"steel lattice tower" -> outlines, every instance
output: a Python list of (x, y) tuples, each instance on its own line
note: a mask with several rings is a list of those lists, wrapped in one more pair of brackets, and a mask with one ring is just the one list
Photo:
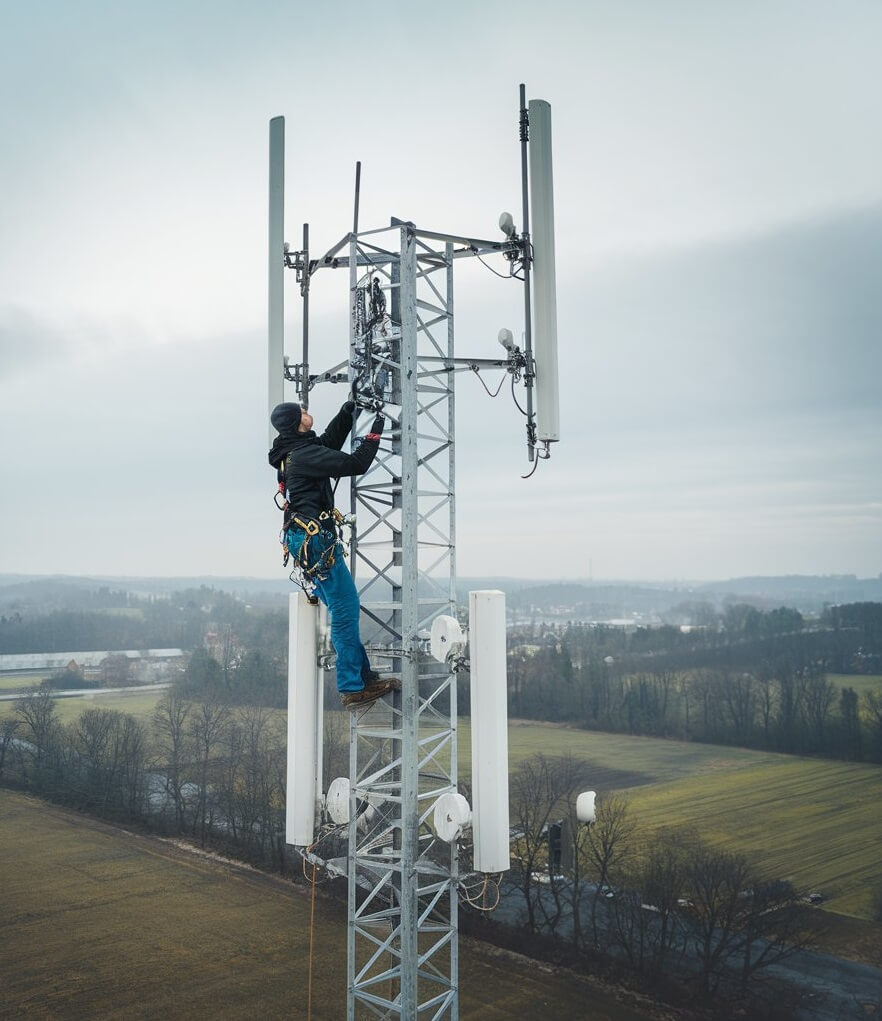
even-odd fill
[[(284, 242), (284, 120), (270, 122), (269, 349), (269, 406), (284, 400), (284, 379), (294, 382), (304, 406), (315, 382), (348, 382), (368, 406), (384, 404), (387, 423), (372, 469), (351, 483), (350, 568), (360, 593), (363, 639), (373, 661), (401, 678), (401, 690), (350, 715), (348, 837), (348, 921), (347, 1018), (458, 1019), (458, 846), (438, 839), (431, 819), (439, 798), (457, 793), (457, 674), (429, 654), (429, 628), (439, 615), (456, 617), (455, 489), (455, 373), (486, 368), (503, 369), (526, 384), (527, 447), (534, 467), (557, 438), (556, 367), (538, 382), (549, 389), (545, 427), (532, 411), (532, 390), (536, 377), (531, 345), (530, 272), (534, 258), (545, 268), (535, 307), (556, 345), (550, 162), (550, 125), (543, 101), (535, 101), (537, 121), (549, 137), (537, 150), (538, 201), (546, 204), (542, 244), (531, 244), (527, 191), (527, 110), (521, 85), (521, 138), (524, 230), (517, 235), (508, 213), (499, 219), (506, 240), (492, 241), (429, 231), (394, 218), (388, 228), (358, 231), (358, 169), (353, 230), (320, 259), (310, 259), (308, 226), (304, 226), (302, 251), (292, 252)], [(457, 358), (454, 354), (454, 268), (458, 259), (504, 255), (513, 277), (524, 282), (525, 349), (515, 346), (509, 331), (499, 333), (506, 352), (503, 358)], [(308, 351), (308, 310), (311, 279), (321, 270), (349, 268), (350, 332), (348, 357), (327, 370), (311, 374)], [(301, 674), (311, 674), (302, 690), (308, 717), (301, 730), (304, 749), (320, 747), (321, 677), (330, 660), (317, 637), (318, 617), (302, 598), (290, 604), (305, 638), (292, 640), (290, 662), (296, 651)], [(322, 856), (311, 852), (313, 810), (322, 804), (321, 753), (299, 766), (306, 775), (296, 811), (292, 811), (289, 767), (289, 817), (297, 819), (289, 838), (315, 862)], [(284, 356), (284, 269), (295, 269), (303, 301), (303, 361), (292, 366)], [(507, 820), (501, 829), (506, 864), (486, 851), (482, 868), (495, 872), (508, 867)], [(500, 617), (502, 713), (504, 729), (504, 620)], [(351, 439), (354, 445), (367, 430), (372, 414), (362, 414)], [(289, 681), (289, 740), (292, 733), (292, 688)]]
[[(401, 224), (369, 240), (351, 238), (349, 264), (352, 301), (351, 363), (360, 367), (379, 348), (367, 371), (385, 373), (392, 403), (402, 409), (371, 470), (352, 485), (359, 532), (352, 542), (352, 562), (365, 614), (371, 619), (374, 646), (391, 645), (392, 668), (403, 680), (390, 711), (381, 706), (351, 716), (349, 866), (349, 1018), (362, 1006), (369, 1017), (457, 1018), (457, 847), (437, 841), (427, 822), (439, 795), (457, 790), (456, 677), (426, 654), (426, 629), (439, 613), (455, 614), (454, 457), (453, 290), (453, 244), (447, 241), (440, 251), (426, 243), (411, 224)], [(389, 294), (389, 325), (360, 332), (359, 267), (367, 263)], [(364, 831), (357, 823), (359, 801), (370, 805), (371, 819)], [(391, 236), (393, 250), (378, 251), (375, 243)]]

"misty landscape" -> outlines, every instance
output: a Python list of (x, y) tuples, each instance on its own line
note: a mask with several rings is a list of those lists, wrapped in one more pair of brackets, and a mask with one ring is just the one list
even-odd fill
[[(730, 1002), (750, 1004), (755, 1016), (786, 1008), (799, 1016), (848, 1017), (853, 1003), (877, 1004), (882, 886), (879, 857), (882, 744), (882, 599), (830, 604), (830, 592), (877, 596), (880, 579), (792, 577), (736, 580), (702, 586), (509, 582), (507, 628), (513, 864), (491, 920), (463, 906), (461, 924), (465, 937), (601, 977), (604, 997), (619, 987), (646, 990), (689, 1012), (723, 1013)], [(18, 578), (0, 577), (0, 778), (6, 823), (26, 819), (15, 791), (160, 839), (175, 858), (188, 846), (205, 861), (237, 861), (291, 884), (304, 882), (294, 850), (284, 842), (287, 594), (280, 585), (244, 579), (179, 586), (175, 579)], [(338, 711), (325, 717), (324, 775), (346, 775), (347, 743)], [(570, 828), (576, 795), (588, 785), (601, 792), (597, 825), (588, 832)], [(460, 772), (469, 786), (469, 684), (460, 678)], [(720, 942), (702, 958), (702, 925), (718, 931), (724, 890), (735, 898)], [(749, 972), (732, 969), (748, 938), (768, 946)], [(26, 991), (32, 972), (19, 963), (11, 988)], [(70, 830), (61, 843), (69, 860), (82, 860)], [(334, 883), (325, 892), (333, 919)], [(6, 861), (20, 859), (6, 840)]]

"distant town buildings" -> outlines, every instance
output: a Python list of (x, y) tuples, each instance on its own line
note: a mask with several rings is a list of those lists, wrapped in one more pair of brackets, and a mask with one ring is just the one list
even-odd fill
[(108, 659), (124, 657), (128, 662), (128, 678), (135, 683), (147, 683), (163, 679), (183, 666), (185, 653), (180, 649), (150, 649), (146, 650), (114, 650), (43, 653), (7, 654), (0, 655), (0, 674), (7, 673), (45, 675), (61, 671), (81, 672), (85, 680), (100, 680)]

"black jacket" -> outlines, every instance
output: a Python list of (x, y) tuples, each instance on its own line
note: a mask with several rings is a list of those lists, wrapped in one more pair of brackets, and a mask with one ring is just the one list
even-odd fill
[(341, 448), (353, 426), (352, 406), (347, 404), (335, 416), (320, 437), (314, 431), (281, 433), (276, 439), (268, 456), (269, 463), (277, 470), (279, 482), (284, 481), (289, 507), (289, 515), (295, 514), (302, 519), (317, 519), (322, 511), (333, 511), (334, 501), (331, 479), (362, 474), (368, 470), (378, 450), (379, 440), (365, 437), (352, 454), (342, 452)]

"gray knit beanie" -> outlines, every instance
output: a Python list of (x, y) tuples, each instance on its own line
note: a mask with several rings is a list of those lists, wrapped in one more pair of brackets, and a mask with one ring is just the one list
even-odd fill
[(292, 433), (298, 430), (301, 420), (302, 410), (300, 404), (292, 402), (287, 402), (276, 405), (271, 414), (271, 425), (280, 433)]

